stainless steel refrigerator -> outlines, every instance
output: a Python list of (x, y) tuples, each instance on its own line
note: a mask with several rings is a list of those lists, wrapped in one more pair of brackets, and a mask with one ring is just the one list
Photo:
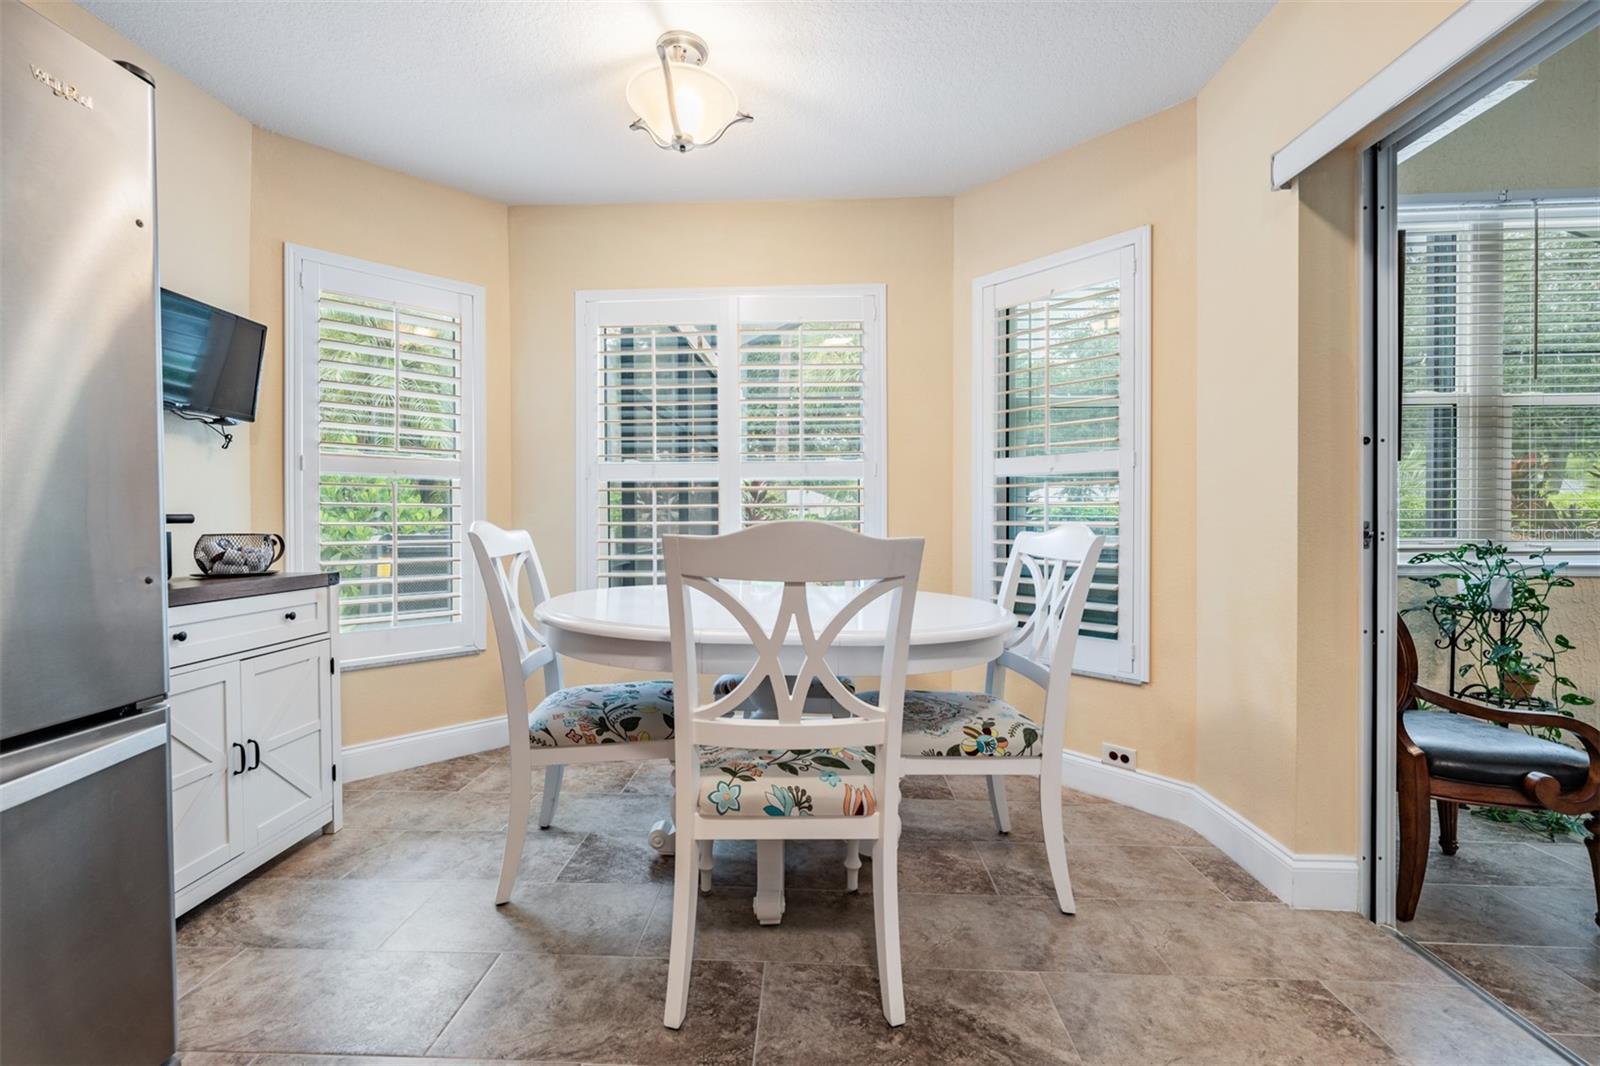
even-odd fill
[(161, 1063), (174, 1055), (176, 1026), (166, 704), (165, 591), (161, 533), (161, 461), (152, 85), (145, 74), (94, 51), (18, 0), (0, 0), (0, 503), (0, 1063)]

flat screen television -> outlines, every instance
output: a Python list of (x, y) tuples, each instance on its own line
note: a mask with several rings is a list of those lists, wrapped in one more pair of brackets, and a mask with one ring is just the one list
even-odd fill
[(167, 289), (161, 289), (161, 313), (164, 404), (178, 412), (220, 421), (254, 421), (266, 330), (266, 326)]

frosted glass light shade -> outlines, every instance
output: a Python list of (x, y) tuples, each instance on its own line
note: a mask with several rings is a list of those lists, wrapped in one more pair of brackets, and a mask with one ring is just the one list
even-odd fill
[[(703, 145), (711, 141), (739, 115), (737, 95), (722, 78), (702, 67), (686, 63), (670, 62), (680, 133), (694, 145)], [(646, 124), (659, 142), (673, 142), (674, 130), (668, 107), (665, 76), (659, 63), (638, 72), (626, 86), (626, 99), (634, 114)]]

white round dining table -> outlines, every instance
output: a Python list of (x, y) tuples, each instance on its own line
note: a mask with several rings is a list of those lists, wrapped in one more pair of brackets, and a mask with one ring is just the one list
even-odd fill
[[(536, 607), (535, 618), (555, 653), (586, 662), (671, 675), (671, 637), (665, 586), (653, 585), (580, 590), (552, 597)], [(919, 590), (914, 603), (908, 654), (907, 674), (934, 673), (984, 664), (996, 658), (1017, 625), (1016, 617), (991, 600)], [(744, 672), (755, 662), (755, 654), (746, 631), (722, 606), (700, 592), (691, 593), (701, 670), (707, 673)], [(828, 653), (828, 664), (840, 674), (875, 675), (881, 667), (888, 603), (882, 598), (869, 604), (845, 626)], [(783, 912), (783, 841), (758, 841), (758, 886), (753, 908), (761, 924), (778, 924)], [(778, 584), (729, 582), (724, 584), (769, 632), (774, 625), (781, 588)], [(808, 596), (812, 627), (819, 633), (857, 591), (854, 587), (810, 586)], [(794, 657), (783, 665), (798, 672), (804, 655), (792, 627), (785, 647)], [(667, 821), (651, 835), (670, 853), (672, 825)]]

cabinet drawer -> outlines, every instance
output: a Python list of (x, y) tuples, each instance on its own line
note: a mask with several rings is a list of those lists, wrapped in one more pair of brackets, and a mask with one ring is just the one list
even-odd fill
[(329, 599), (327, 587), (321, 587), (254, 597), (247, 597), (174, 608), (169, 611), (169, 663), (174, 667), (329, 632)]

